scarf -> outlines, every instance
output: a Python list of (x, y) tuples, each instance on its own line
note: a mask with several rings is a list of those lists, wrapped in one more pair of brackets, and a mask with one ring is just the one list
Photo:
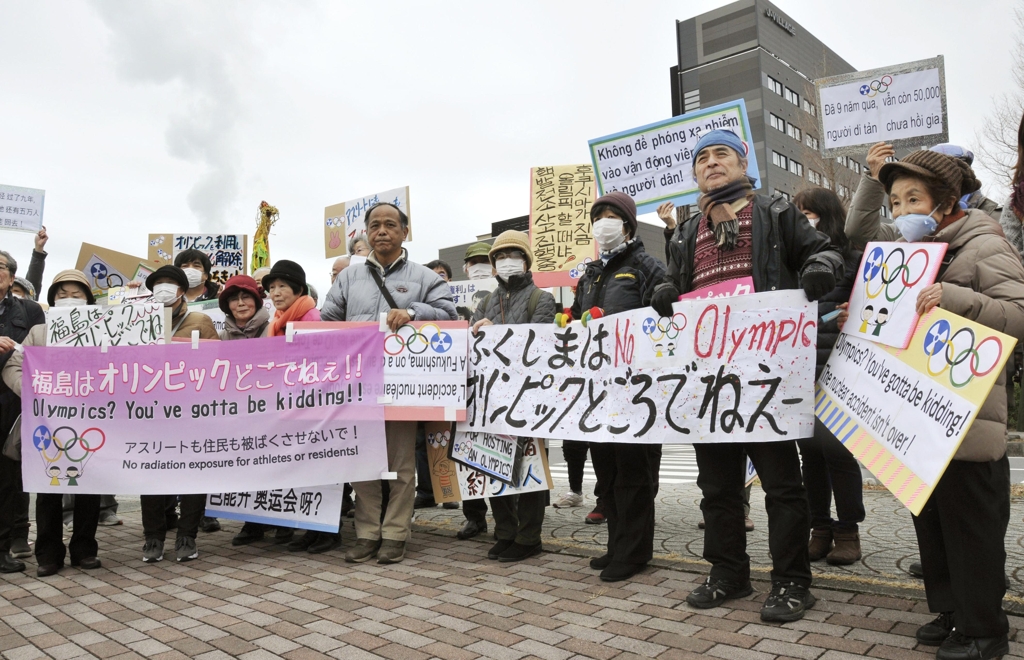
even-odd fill
[(1013, 184), (1010, 201), (1012, 209), (1019, 221), (1024, 222), (1024, 175), (1018, 181)]
[(297, 321), (307, 314), (310, 310), (315, 309), (316, 304), (311, 297), (307, 295), (303, 295), (295, 300), (288, 309), (283, 311), (279, 310), (276, 313), (271, 325), (269, 336), (284, 336), (287, 323)]
[(248, 339), (259, 337), (263, 330), (270, 321), (270, 315), (268, 310), (264, 307), (260, 306), (252, 317), (241, 327), (238, 326), (234, 318), (229, 314), (225, 314), (225, 327), (224, 331), (226, 340)]
[(747, 175), (720, 188), (701, 195), (698, 199), (698, 205), (701, 211), (711, 224), (718, 247), (720, 251), (729, 251), (734, 249), (738, 235), (738, 219), (731, 205), (741, 199), (750, 200), (753, 196), (753, 186), (754, 180)]

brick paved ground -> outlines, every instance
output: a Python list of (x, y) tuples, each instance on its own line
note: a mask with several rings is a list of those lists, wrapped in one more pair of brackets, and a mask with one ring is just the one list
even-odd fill
[[(864, 656), (900, 659), (933, 658), (933, 649), (917, 647), (912, 635), (917, 626), (931, 618), (921, 601), (815, 587), (819, 602), (803, 621), (782, 625), (761, 625), (757, 615), (767, 584), (755, 582), (755, 596), (709, 612), (689, 609), (682, 601), (702, 575), (681, 569), (701, 567), (666, 561), (672, 568), (652, 567), (629, 583), (603, 584), (587, 566), (587, 557), (552, 551), (517, 565), (486, 561), (487, 542), (459, 541), (437, 532), (416, 531), (406, 561), (395, 566), (345, 565), (340, 550), (319, 556), (281, 552), (268, 543), (233, 549), (229, 540), (240, 524), (226, 521), (224, 532), (199, 536), (200, 559), (186, 564), (141, 562), (142, 536), (138, 511), (123, 512), (125, 526), (99, 529), (103, 568), (89, 573), (68, 567), (58, 576), (37, 580), (31, 560), (29, 573), (0, 578), (0, 652), (5, 659), (58, 658), (277, 658), (383, 658), (405, 660), (494, 658), (498, 660), (591, 658), (603, 660), (649, 657), (676, 659), (712, 657), (739, 660), (756, 660), (783, 657), (834, 660)], [(1011, 652), (1024, 658), (1024, 643), (1013, 642)], [(1010, 617), (1014, 631), (1024, 629), (1024, 618)], [(350, 523), (345, 528), (345, 546), (353, 542)]]

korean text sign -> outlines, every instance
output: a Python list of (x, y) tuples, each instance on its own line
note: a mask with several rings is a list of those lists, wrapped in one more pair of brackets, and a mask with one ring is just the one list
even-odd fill
[(470, 342), (470, 390), (467, 402), (467, 421), (459, 430), (601, 442), (680, 443), (715, 442), (759, 442), (810, 437), (814, 428), (812, 406), (816, 337), (816, 306), (808, 302), (801, 291), (782, 291), (733, 298), (677, 301), (672, 318), (659, 317), (650, 307), (590, 321), (586, 327), (577, 321), (563, 329), (547, 325), (495, 325), (482, 327)]
[(592, 235), (589, 212), (596, 198), (596, 188), (593, 167), (589, 164), (531, 168), (530, 240), (534, 258), (532, 268), (535, 283), (541, 287), (574, 286), (585, 269), (585, 264), (597, 258), (597, 247)]
[[(23, 475), (26, 492), (65, 492), (127, 494), (198, 493), (312, 486), (338, 481), (377, 479), (387, 467), (382, 408), (371, 394), (382, 386), (381, 334), (375, 327), (314, 335), (221, 342), (109, 348), (26, 347), (23, 371), (22, 421)], [(362, 366), (358, 372), (346, 369), (346, 362)]]
[(700, 193), (692, 169), (693, 149), (702, 135), (712, 130), (721, 129), (732, 131), (748, 145), (748, 175), (754, 179), (756, 188), (759, 175), (744, 99), (733, 101), (589, 141), (591, 157), (597, 174), (599, 196), (615, 191), (623, 191), (635, 200), (638, 213), (652, 212), (665, 201), (673, 201), (678, 205), (694, 203)]
[(309, 488), (287, 488), (246, 492), (210, 494), (207, 499), (206, 515), (217, 517), (263, 524), (333, 533), (338, 532), (343, 498), (343, 488), (340, 484)]
[(347, 247), (348, 240), (362, 232), (365, 226), (365, 213), (378, 203), (389, 203), (395, 205), (410, 218), (410, 233), (407, 240), (412, 241), (412, 228), (409, 195), (409, 186), (376, 193), (326, 207), (324, 213), (324, 226), (325, 258), (334, 258), (348, 254)]
[(943, 56), (932, 59), (867, 71), (849, 73), (816, 81), (822, 152), (826, 156), (863, 154), (869, 145), (882, 141), (890, 143), (897, 148), (910, 148), (936, 144), (948, 141), (948, 133)]
[(826, 427), (915, 515), (919, 514), (966, 434), (1015, 345), (1015, 339), (936, 307), (920, 319), (909, 346), (902, 351), (845, 335), (841, 335), (818, 382), (814, 412)]
[(50, 307), (46, 313), (46, 330), (47, 346), (145, 346), (164, 342), (169, 313), (161, 303), (135, 303), (110, 306), (90, 306)]
[(223, 283), (232, 276), (246, 273), (246, 265), (248, 261), (248, 239), (247, 235), (225, 234), (149, 234), (149, 261), (157, 265), (170, 264), (178, 254), (186, 250), (194, 249), (203, 252), (211, 260), (211, 282)]
[(41, 229), (43, 222), (45, 191), (41, 190), (0, 184), (0, 229), (37, 232)]

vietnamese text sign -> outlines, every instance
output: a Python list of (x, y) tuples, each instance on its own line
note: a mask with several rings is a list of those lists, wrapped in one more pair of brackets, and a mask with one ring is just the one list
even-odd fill
[(535, 283), (541, 287), (574, 286), (585, 269), (585, 264), (597, 258), (597, 247), (592, 235), (589, 212), (596, 198), (596, 190), (593, 167), (589, 164), (531, 168), (530, 240), (534, 258), (532, 268)]
[(816, 81), (822, 153), (826, 156), (863, 154), (869, 145), (884, 141), (898, 149), (932, 145), (948, 141), (943, 56), (932, 59), (867, 71), (853, 72)]
[(32, 232), (37, 232), (42, 228), (44, 207), (45, 190), (27, 188), (0, 184), (0, 229), (5, 229)]
[(623, 191), (636, 201), (638, 214), (654, 211), (662, 202), (673, 201), (678, 205), (694, 203), (700, 193), (692, 170), (693, 150), (702, 134), (717, 129), (730, 130), (748, 145), (748, 163), (747, 174), (755, 180), (755, 189), (759, 177), (755, 150), (749, 147), (753, 142), (743, 98), (727, 103), (699, 110), (662, 121), (589, 141), (591, 157), (598, 176), (598, 196), (615, 191)]
[(760, 442), (811, 437), (814, 429), (812, 407), (817, 318), (816, 305), (808, 303), (802, 291), (780, 291), (733, 298), (677, 301), (672, 318), (661, 318), (649, 307), (589, 321), (586, 327), (577, 321), (563, 329), (550, 325), (495, 325), (482, 327), (470, 343), (471, 369), (466, 423), (460, 430), (602, 442), (690, 443), (703, 442)]
[(326, 207), (324, 213), (324, 226), (325, 258), (334, 258), (348, 254), (347, 245), (349, 239), (364, 231), (366, 211), (380, 203), (392, 203), (410, 218), (410, 231), (407, 241), (412, 241), (411, 217), (409, 197), (409, 187), (406, 186), (369, 195)]
[(470, 321), (476, 309), (491, 293), (497, 286), (497, 278), (492, 277), (487, 279), (458, 281), (448, 283), (459, 317), (466, 321)]
[(90, 306), (50, 307), (46, 313), (46, 330), (47, 346), (145, 346), (164, 342), (170, 311), (159, 303), (133, 303), (108, 306)]
[(908, 348), (897, 350), (841, 334), (818, 383), (815, 401), (816, 416), (913, 514), (918, 515), (977, 415), (1015, 344), (1015, 339), (936, 307), (919, 321)]
[(287, 488), (247, 492), (210, 494), (207, 499), (206, 515), (235, 520), (333, 533), (338, 532), (343, 498), (343, 488), (340, 484), (312, 488)]
[(869, 242), (866, 246), (859, 271), (854, 283), (849, 306), (850, 318), (843, 329), (847, 334), (898, 348), (906, 348), (918, 324), (916, 305), (919, 293), (934, 282), (947, 248), (947, 243)]
[(148, 254), (150, 262), (158, 266), (173, 263), (175, 257), (181, 252), (191, 249), (199, 250), (208, 256), (211, 262), (210, 281), (221, 284), (234, 275), (246, 273), (246, 265), (248, 261), (247, 235), (223, 234), (150, 234)]
[[(241, 341), (132, 347), (94, 348), (26, 347), (23, 371), (22, 419), (23, 477), (26, 492), (137, 494), (198, 493), (311, 486), (336, 481), (378, 479), (387, 466), (382, 407), (371, 394), (382, 386), (381, 340), (378, 328), (357, 328), (334, 333)], [(361, 364), (359, 372), (345, 371), (345, 363)]]

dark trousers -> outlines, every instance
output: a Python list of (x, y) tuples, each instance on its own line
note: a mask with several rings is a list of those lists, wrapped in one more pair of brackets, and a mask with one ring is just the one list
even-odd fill
[(434, 495), (430, 475), (430, 471), (427, 454), (427, 450), (424, 424), (420, 422), (417, 426), (415, 451), (416, 471), (416, 497), (433, 499)]
[[(167, 529), (167, 521), (168, 511), (172, 509), (176, 496), (170, 495), (144, 495), (140, 497), (144, 534), (146, 539), (152, 539), (165, 540)], [(180, 496), (180, 513), (177, 529), (177, 537), (196, 537), (200, 521), (204, 513), (206, 504), (206, 494), (192, 494)]]
[[(590, 442), (566, 440), (562, 444), (562, 453), (567, 465), (569, 487), (572, 492), (582, 494), (582, 488), (584, 472), (584, 468), (587, 458), (587, 454), (590, 444)], [(595, 485), (595, 495), (597, 495), (597, 489)]]
[(600, 494), (608, 527), (608, 552), (617, 563), (637, 565), (649, 562), (653, 555), (653, 542), (655, 515), (655, 499), (658, 489), (658, 475), (660, 468), (661, 446), (630, 443), (590, 443), (591, 458), (597, 479), (603, 490)]
[(462, 507), (465, 519), (486, 526), (486, 517), (488, 510), (487, 501), (483, 498), (470, 500), (462, 502)]
[[(0, 554), (9, 552), (11, 539), (19, 534), (18, 520), (23, 509), (27, 510), (25, 503), (26, 496), (22, 487), (21, 463), (0, 455)], [(27, 520), (24, 534), (27, 538)]]
[[(815, 419), (813, 438), (802, 439), (797, 441), (802, 461), (804, 485), (806, 489), (812, 527), (834, 527), (837, 531), (856, 532), (859, 524), (865, 519), (862, 489), (863, 477), (859, 464), (852, 454), (819, 420)], [(831, 514), (831, 505), (834, 496), (837, 520), (833, 521)]]
[(520, 545), (533, 546), (540, 543), (545, 511), (548, 503), (548, 491), (542, 490), (516, 495), (509, 495), (489, 498), (494, 519), (496, 536), (500, 540), (513, 540)]
[(972, 462), (952, 460), (920, 514), (914, 520), (921, 557), (928, 607), (933, 612), (953, 612), (956, 629), (969, 637), (991, 637), (1008, 634), (1008, 620), (1002, 608), (1002, 600), (1005, 593), (1005, 569), (1006, 557), (1004, 542), (1010, 515), (1010, 476), (1008, 459), (1004, 457), (994, 462)]
[(759, 443), (700, 443), (694, 445), (699, 473), (697, 482), (704, 496), (701, 506), (706, 525), (703, 557), (712, 565), (711, 577), (743, 583), (749, 580), (750, 569), (746, 546), (743, 509), (743, 495), (746, 465), (744, 455), (749, 456), (759, 476), (764, 491), (769, 524), (769, 550), (773, 561), (772, 580), (791, 581), (806, 587), (812, 582), (808, 556), (809, 514), (806, 495), (802, 482), (796, 445), (794, 441)]
[[(63, 540), (63, 495), (55, 493), (39, 493), (36, 497), (36, 512), (37, 534), (35, 546), (35, 556), (40, 565), (63, 565), (66, 554), (66, 549)], [(74, 500), (73, 523), (73, 531), (68, 547), (72, 564), (76, 564), (86, 558), (97, 556), (98, 546), (96, 535), (100, 510), (100, 495), (76, 494)]]

